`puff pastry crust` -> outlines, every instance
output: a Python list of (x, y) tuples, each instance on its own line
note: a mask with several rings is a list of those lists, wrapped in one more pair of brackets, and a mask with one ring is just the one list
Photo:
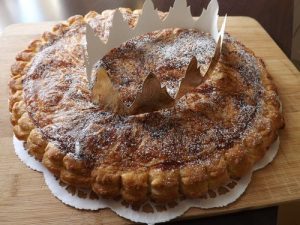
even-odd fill
[[(136, 115), (133, 119), (119, 118), (116, 124), (116, 118), (90, 105), (76, 105), (76, 102), (88, 102), (90, 95), (83, 73), (84, 24), (88, 22), (102, 39), (106, 39), (114, 10), (107, 10), (101, 13), (91, 12), (84, 16), (73, 16), (64, 23), (56, 24), (50, 32), (45, 32), (40, 39), (35, 40), (23, 51), (16, 56), (16, 61), (11, 68), (9, 107), (14, 134), (19, 139), (25, 141), (28, 152), (41, 162), (64, 183), (78, 187), (90, 188), (98, 195), (105, 198), (122, 198), (130, 204), (139, 204), (149, 199), (161, 203), (171, 202), (181, 197), (197, 198), (226, 183), (231, 178), (241, 177), (251, 169), (254, 163), (261, 159), (278, 134), (278, 130), (283, 127), (284, 123), (276, 88), (262, 61), (243, 45), (227, 35), (225, 39), (223, 55), (216, 71), (206, 83), (187, 96), (176, 109), (166, 110), (145, 115)], [(170, 83), (168, 79), (163, 80), (167, 86), (174, 87), (188, 64), (158, 64), (162, 61), (166, 62), (168, 55), (164, 54), (164, 60), (153, 57), (140, 59), (137, 44), (142, 45), (141, 50), (147, 50), (147, 40), (161, 42), (161, 46), (155, 50), (163, 52), (164, 40), (180, 36), (181, 40), (190, 35), (194, 38), (200, 38), (205, 49), (213, 52), (212, 40), (208, 35), (198, 32), (179, 29), (170, 29), (165, 31), (154, 32), (137, 38), (110, 52), (100, 63), (108, 69), (115, 83), (122, 83), (120, 90), (125, 101), (130, 102), (137, 87), (131, 83), (140, 84), (143, 77), (138, 75), (153, 69), (162, 80), (168, 76), (173, 78)], [(140, 10), (121, 9), (123, 16), (131, 27), (135, 26)], [(77, 124), (89, 123), (76, 116), (69, 110), (78, 107), (83, 116), (93, 113), (95, 122), (84, 127)], [(53, 85), (46, 80), (34, 90), (36, 78), (42, 80), (50, 74), (53, 78), (53, 83), (61, 86), (60, 93), (53, 87), (48, 87), (45, 93), (42, 88)], [(198, 60), (204, 71), (209, 63), (209, 56), (202, 55), (201, 48)], [(71, 117), (72, 125), (79, 130), (64, 129), (66, 117)], [(78, 132), (85, 132), (83, 139), (74, 140)], [(143, 63), (149, 67), (137, 72), (137, 68)], [(166, 115), (174, 115), (171, 121), (166, 119)], [(69, 101), (64, 101), (65, 96), (68, 91)], [(78, 66), (82, 69), (72, 70), (73, 66)], [(136, 126), (125, 128), (133, 122)], [(165, 13), (160, 13), (160, 17), (166, 17)], [(123, 133), (118, 136), (114, 135), (119, 131)], [(183, 54), (178, 60), (183, 62)], [(81, 78), (73, 78), (72, 73)], [(128, 73), (123, 75), (124, 67)], [(42, 100), (42, 94), (48, 95)], [(187, 128), (181, 124), (190, 124)], [(180, 130), (180, 125), (187, 130)], [(55, 114), (58, 110), (62, 115)], [(64, 51), (60, 52), (59, 45)], [(72, 82), (72, 78), (79, 82)], [(52, 113), (55, 117), (49, 117)]]

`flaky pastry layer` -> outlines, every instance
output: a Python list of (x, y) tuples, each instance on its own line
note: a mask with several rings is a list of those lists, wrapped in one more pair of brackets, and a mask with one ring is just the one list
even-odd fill
[[(39, 128), (35, 126), (26, 109), (23, 93), (23, 78), (31, 64), (34, 57), (39, 51), (64, 33), (74, 25), (85, 23), (97, 17), (97, 12), (90, 12), (85, 17), (79, 16), (74, 16), (68, 19), (67, 22), (55, 25), (51, 32), (45, 32), (40, 39), (35, 40), (23, 51), (17, 55), (15, 64), (11, 68), (9, 107), (14, 134), (19, 139), (25, 141), (26, 148), (30, 154), (40, 161), (56, 176), (64, 183), (78, 187), (90, 188), (98, 195), (105, 198), (117, 198), (121, 197), (130, 204), (140, 204), (149, 199), (161, 203), (171, 202), (181, 197), (192, 198), (197, 198), (206, 194), (209, 190), (217, 188), (234, 178), (241, 177), (251, 170), (252, 166), (263, 157), (265, 153), (277, 137), (279, 129), (283, 127), (284, 123), (280, 109), (280, 105), (276, 88), (262, 61), (260, 66), (262, 84), (265, 90), (262, 113), (265, 118), (264, 122), (253, 127), (253, 131), (240, 143), (234, 145), (223, 154), (219, 154), (210, 160), (210, 164), (190, 164), (165, 168), (140, 166), (140, 168), (128, 169), (121, 168), (116, 165), (103, 165), (91, 166), (85, 161), (61, 150), (57, 146), (42, 135)], [(130, 17), (129, 22), (131, 26), (135, 26), (140, 10), (132, 11), (128, 9), (122, 9), (122, 13)], [(108, 10), (101, 13), (108, 17), (112, 15), (113, 10)], [(162, 18), (166, 14), (161, 14)], [(251, 51), (245, 48), (247, 52)]]

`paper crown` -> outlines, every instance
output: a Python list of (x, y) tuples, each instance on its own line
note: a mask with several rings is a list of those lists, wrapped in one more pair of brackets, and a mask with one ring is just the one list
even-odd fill
[(190, 63), (184, 77), (181, 81), (176, 97), (172, 98), (168, 93), (165, 87), (161, 89), (161, 83), (153, 73), (149, 74), (144, 81), (141, 92), (137, 94), (135, 100), (130, 107), (126, 107), (122, 102), (117, 91), (114, 87), (106, 71), (101, 67), (96, 74), (96, 79), (92, 89), (92, 94), (93, 102), (97, 104), (101, 103), (108, 109), (119, 114), (136, 114), (155, 111), (161, 109), (173, 106), (177, 100), (188, 92), (201, 84), (205, 79), (214, 69), (219, 59), (221, 51), (226, 21), (226, 15), (219, 33), (217, 27), (219, 6), (217, 0), (211, 0), (207, 8), (203, 10), (202, 14), (196, 19), (191, 16), (189, 7), (186, 6), (186, 2), (181, 0), (175, 0), (174, 5), (170, 10), (168, 15), (163, 21), (159, 18), (158, 14), (150, 0), (146, 0), (143, 6), (142, 12), (138, 19), (137, 25), (132, 30), (124, 20), (120, 11), (116, 10), (114, 14), (109, 34), (108, 40), (104, 42), (97, 37), (92, 29), (88, 24), (86, 28), (87, 56), (85, 59), (85, 63), (88, 80), (91, 84), (91, 76), (94, 65), (110, 50), (118, 46), (124, 42), (134, 37), (149, 32), (169, 28), (177, 28), (196, 29), (205, 32), (210, 33), (213, 38), (216, 42), (216, 49), (210, 65), (204, 76), (201, 75), (197, 63), (197, 59), (193, 58)]

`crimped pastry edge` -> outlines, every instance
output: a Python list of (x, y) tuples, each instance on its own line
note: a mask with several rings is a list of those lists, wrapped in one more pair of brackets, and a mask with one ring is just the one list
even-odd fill
[[(11, 121), (14, 133), (17, 138), (26, 142), (26, 147), (29, 153), (44, 164), (54, 175), (60, 178), (64, 183), (78, 187), (90, 188), (98, 195), (105, 198), (117, 198), (121, 197), (127, 202), (131, 204), (139, 204), (151, 198), (154, 202), (165, 203), (171, 202), (180, 197), (197, 198), (207, 193), (209, 189), (214, 189), (219, 187), (227, 182), (232, 178), (240, 177), (249, 172), (254, 164), (262, 158), (269, 147), (278, 136), (278, 129), (284, 126), (283, 118), (280, 112), (280, 104), (277, 99), (277, 90), (268, 73), (262, 60), (260, 58), (261, 63), (262, 81), (266, 90), (274, 94), (268, 94), (269, 99), (265, 99), (268, 107), (265, 111), (265, 117), (269, 119), (270, 124), (263, 124), (257, 128), (257, 132), (252, 132), (252, 136), (247, 137), (243, 143), (234, 146), (225, 153), (223, 157), (206, 167), (202, 165), (188, 165), (178, 169), (165, 170), (154, 168), (147, 169), (141, 168), (137, 170), (127, 171), (121, 171), (117, 168), (113, 166), (101, 166), (91, 169), (87, 168), (82, 160), (76, 159), (70, 154), (64, 154), (53, 144), (44, 140), (41, 134), (32, 122), (27, 112), (23, 97), (22, 79), (32, 59), (42, 46), (48, 43), (68, 29), (69, 26), (78, 23), (84, 23), (100, 14), (92, 11), (83, 16), (72, 16), (64, 23), (57, 24), (52, 28), (52, 32), (44, 32), (41, 38), (35, 40), (23, 51), (16, 56), (16, 62), (12, 65), (11, 72), (11, 79), (9, 83), (10, 96), (9, 99), (9, 109), (11, 113)], [(122, 9), (138, 15), (140, 10), (132, 11), (129, 9)], [(102, 11), (102, 14), (111, 13), (111, 10)], [(249, 52), (254, 53), (244, 46)]]

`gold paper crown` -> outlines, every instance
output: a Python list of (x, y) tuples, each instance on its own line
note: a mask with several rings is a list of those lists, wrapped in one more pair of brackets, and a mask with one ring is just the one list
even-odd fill
[[(150, 0), (146, 0), (143, 7), (142, 13), (139, 17), (137, 26), (132, 30), (123, 20), (122, 16), (118, 10), (114, 14), (110, 34), (106, 43), (97, 38), (92, 29), (87, 25), (86, 30), (87, 48), (86, 69), (89, 82), (91, 82), (92, 67), (108, 50), (117, 46), (132, 37), (155, 30), (171, 27), (192, 28), (198, 29), (210, 33), (216, 42), (217, 42), (215, 52), (210, 65), (206, 73), (202, 76), (197, 65), (197, 59), (193, 57), (188, 67), (184, 77), (181, 81), (175, 99), (170, 96), (165, 87), (161, 87), (161, 83), (157, 78), (155, 74), (151, 73), (147, 76), (143, 83), (141, 92), (139, 92), (131, 106), (125, 106), (121, 99), (118, 91), (114, 88), (107, 72), (101, 67), (96, 74), (96, 79), (92, 89), (92, 98), (94, 103), (104, 105), (107, 110), (110, 110), (118, 114), (123, 114), (130, 115), (149, 112), (174, 106), (179, 99), (187, 93), (201, 84), (213, 71), (220, 57), (223, 38), (226, 20), (226, 15), (219, 33), (217, 28), (218, 10), (218, 4), (217, 0), (212, 0), (209, 4), (207, 10), (205, 8), (198, 19), (194, 19), (190, 14), (189, 9), (183, 1), (179, 0), (175, 1), (174, 6), (164, 21), (160, 20), (152, 5)], [(185, 17), (180, 16), (184, 11)]]
[(177, 100), (201, 84), (214, 70), (219, 60), (221, 53), (221, 38), (219, 38), (214, 54), (209, 67), (203, 77), (201, 74), (198, 65), (196, 57), (193, 57), (189, 64), (184, 77), (181, 81), (175, 99), (170, 96), (165, 87), (161, 87), (161, 84), (155, 74), (151, 73), (147, 76), (143, 83), (142, 90), (137, 95), (133, 103), (129, 107), (125, 106), (121, 99), (118, 91), (114, 87), (106, 71), (102, 68), (96, 73), (96, 81), (92, 90), (92, 98), (94, 103), (97, 104), (101, 103), (106, 109), (122, 115), (133, 115), (143, 113), (156, 111), (162, 109), (171, 107), (175, 105)]

